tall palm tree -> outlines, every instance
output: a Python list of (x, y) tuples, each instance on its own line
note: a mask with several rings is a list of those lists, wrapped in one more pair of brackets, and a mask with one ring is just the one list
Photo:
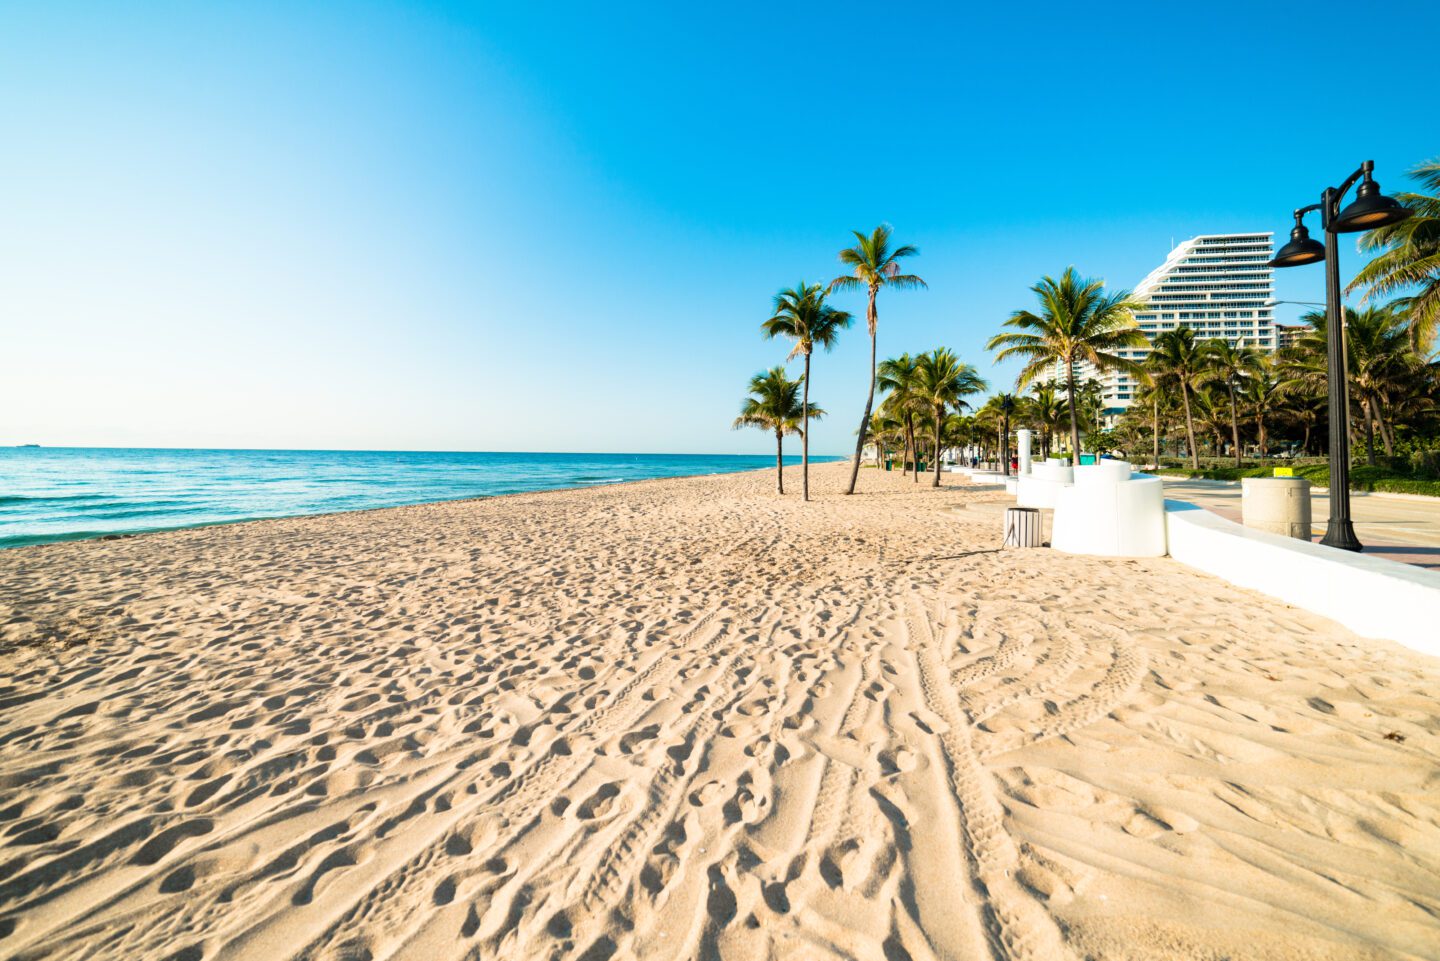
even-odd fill
[(1228, 397), (1235, 466), (1240, 468), (1242, 459), (1239, 431), (1238, 398), (1250, 379), (1258, 373), (1263, 355), (1258, 349), (1239, 343), (1233, 345), (1222, 339), (1213, 339), (1208, 346), (1209, 366), (1216, 382), (1224, 388)]
[(963, 362), (948, 348), (940, 347), (919, 357), (917, 367), (918, 373), (916, 387), (917, 395), (929, 408), (933, 420), (934, 440), (933, 460), (934, 464), (933, 487), (940, 487), (942, 438), (945, 424), (947, 408), (953, 406), (958, 409), (966, 405), (964, 398), (984, 391), (989, 387), (972, 365)]
[[(865, 290), (868, 295), (866, 317), (870, 341), (870, 376), (866, 403), (860, 425), (862, 436), (871, 416), (877, 377), (876, 350), (877, 309), (876, 301), (879, 291), (886, 287), (901, 290), (925, 287), (925, 282), (917, 275), (901, 273), (899, 260), (919, 254), (918, 248), (912, 245), (891, 246), (892, 227), (882, 223), (868, 236), (859, 231), (852, 231), (857, 241), (855, 246), (841, 250), (838, 259), (852, 271), (833, 279), (829, 290)], [(853, 494), (856, 486), (863, 442), (858, 442), (846, 495)]]
[(804, 363), (802, 398), (802, 500), (809, 501), (808, 476), (808, 455), (809, 393), (811, 378), (811, 356), (816, 345), (831, 350), (841, 332), (852, 324), (852, 315), (825, 304), (826, 292), (821, 285), (808, 285), (802, 280), (796, 287), (782, 290), (775, 297), (772, 316), (761, 325), (766, 338), (781, 336), (794, 340), (795, 344), (787, 360), (799, 355), (803, 357)]
[(905, 425), (907, 459), (914, 454), (915, 479), (918, 484), (919, 460), (915, 429), (915, 415), (921, 411), (923, 402), (919, 392), (919, 357), (904, 353), (895, 358), (887, 358), (877, 366), (877, 385), (886, 396), (880, 408)]
[(1410, 290), (1416, 293), (1404, 300), (1411, 347), (1424, 352), (1440, 330), (1440, 157), (1420, 164), (1409, 172), (1428, 193), (1401, 192), (1395, 195), (1397, 200), (1413, 212), (1407, 220), (1363, 233), (1359, 241), (1360, 250), (1378, 251), (1375, 258), (1358, 272), (1346, 290), (1366, 287), (1365, 302)]
[(1210, 364), (1208, 351), (1204, 343), (1197, 341), (1191, 328), (1182, 326), (1177, 329), (1163, 332), (1155, 339), (1152, 351), (1146, 361), (1152, 375), (1178, 390), (1182, 401), (1192, 469), (1199, 469), (1192, 399), (1196, 388), (1208, 374)]
[[(742, 404), (740, 416), (733, 422), (732, 429), (753, 427), (774, 432), (777, 446), (777, 493), (783, 495), (783, 437), (787, 434), (796, 434), (802, 431), (801, 423), (804, 412), (799, 397), (801, 382), (789, 380), (783, 367), (779, 366), (753, 376), (748, 387), (750, 395)], [(810, 419), (821, 419), (825, 413), (821, 408), (812, 405), (809, 410)]]
[(1073, 463), (1079, 465), (1079, 434), (1075, 366), (1084, 361), (1099, 370), (1119, 368), (1139, 375), (1138, 365), (1114, 352), (1125, 348), (1146, 346), (1148, 342), (1137, 326), (1133, 313), (1145, 307), (1124, 290), (1107, 295), (1102, 280), (1082, 279), (1073, 267), (1068, 267), (1058, 282), (1048, 275), (1031, 288), (1040, 302), (1040, 311), (1016, 310), (1004, 324), (1018, 330), (998, 334), (988, 340), (987, 349), (998, 350), (996, 361), (1017, 355), (1027, 361), (1017, 380), (1017, 389), (1021, 389), (1057, 365), (1065, 371)]

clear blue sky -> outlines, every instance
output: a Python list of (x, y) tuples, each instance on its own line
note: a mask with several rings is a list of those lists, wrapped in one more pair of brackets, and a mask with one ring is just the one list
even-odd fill
[[(1132, 287), (1181, 239), (1200, 232), (1288, 228), (1290, 211), (1370, 157), (1386, 190), (1403, 187), (1402, 170), (1440, 152), (1440, 110), (1433, 54), (1440, 16), (1436, 3), (1135, 5), (1131, 10), (1068, 4), (703, 4), (67, 3), (0, 4), (0, 352), (0, 443), (482, 450), (769, 451), (765, 436), (728, 430), (749, 375), (786, 355), (757, 332), (775, 289), (802, 279), (829, 280), (849, 230), (891, 221), (900, 240), (918, 244), (929, 291), (881, 297), (881, 356), (947, 344), (1007, 387), (1015, 370), (993, 368), (982, 344), (1040, 276), (1071, 264), (1116, 286)], [(834, 415), (814, 433), (817, 453), (847, 450), (863, 401), (868, 352), (862, 325), (815, 365), (814, 397)], [(1320, 300), (1319, 267), (1280, 272), (1281, 298)], [(1372, 35), (1381, 54), (1331, 75), (1327, 33), (1353, 53)]]

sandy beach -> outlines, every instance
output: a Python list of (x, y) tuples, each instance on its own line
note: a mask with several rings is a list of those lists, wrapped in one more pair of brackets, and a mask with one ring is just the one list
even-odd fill
[(1163, 560), (1111, 560), (998, 549), (998, 519), (963, 505), (1000, 496), (867, 470), (857, 497), (841, 497), (845, 464), (812, 467), (813, 503), (775, 496), (773, 471), (653, 482), (0, 550), (0, 957), (72, 959), (875, 959), (1279, 959), (1440, 958), (1440, 663)]

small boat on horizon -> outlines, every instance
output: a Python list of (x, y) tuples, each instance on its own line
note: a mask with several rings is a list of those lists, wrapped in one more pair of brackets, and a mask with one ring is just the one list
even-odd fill
[(28, 443), (24, 444), (19, 444), (15, 447), (22, 448), (39, 448), (41, 445), (37, 443)]

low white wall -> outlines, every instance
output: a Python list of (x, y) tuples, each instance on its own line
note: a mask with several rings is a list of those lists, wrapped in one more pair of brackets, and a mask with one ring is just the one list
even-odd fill
[(1169, 555), (1187, 565), (1330, 618), (1362, 635), (1393, 640), (1434, 657), (1440, 654), (1440, 573), (1375, 557), (1351, 553), (1300, 540), (1249, 529), (1186, 501), (1165, 501)]

